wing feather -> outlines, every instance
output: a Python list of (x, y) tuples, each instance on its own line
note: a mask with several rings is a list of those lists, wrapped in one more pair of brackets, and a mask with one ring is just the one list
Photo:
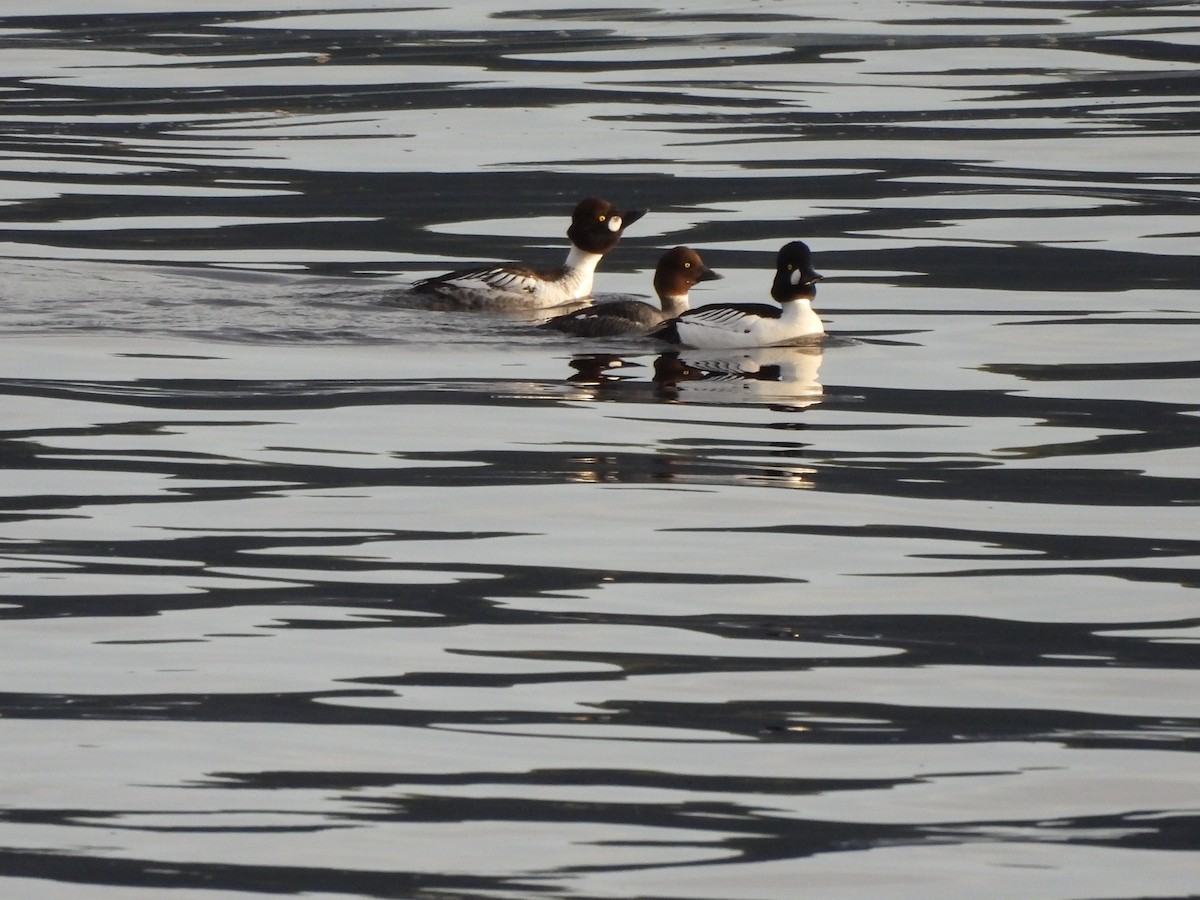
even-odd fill
[(619, 300), (605, 302), (553, 318), (543, 323), (542, 327), (586, 337), (596, 337), (644, 334), (663, 320), (660, 311), (641, 301)]
[(732, 348), (752, 345), (754, 341), (761, 339), (761, 335), (753, 338), (747, 337), (753, 333), (761, 330), (766, 321), (778, 320), (782, 314), (781, 307), (764, 304), (715, 304), (697, 308), (684, 313), (664, 325), (655, 335), (670, 342), (705, 348)]
[(684, 322), (721, 327), (744, 321), (748, 322), (763, 318), (779, 318), (783, 309), (779, 307), (762, 304), (718, 304), (701, 307), (684, 313), (679, 317)]
[(436, 291), (442, 288), (486, 288), (520, 294), (535, 294), (548, 278), (554, 278), (557, 273), (541, 273), (527, 268), (503, 265), (497, 265), (458, 270), (442, 275), (418, 281), (412, 287), (417, 290)]

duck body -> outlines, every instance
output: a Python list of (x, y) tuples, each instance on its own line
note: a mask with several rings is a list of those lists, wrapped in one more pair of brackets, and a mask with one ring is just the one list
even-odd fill
[(782, 307), (765, 304), (716, 304), (690, 311), (666, 323), (655, 335), (669, 342), (701, 349), (728, 349), (775, 346), (824, 335), (823, 324), (807, 300), (795, 300)]
[(567, 232), (572, 244), (563, 265), (553, 269), (537, 269), (515, 264), (481, 265), (418, 281), (412, 287), (412, 291), (438, 302), (433, 304), (453, 309), (511, 311), (546, 309), (584, 301), (591, 296), (596, 268), (607, 253), (616, 247), (626, 227), (642, 217), (645, 210), (633, 210), (622, 214), (609, 201), (588, 197), (576, 206)]

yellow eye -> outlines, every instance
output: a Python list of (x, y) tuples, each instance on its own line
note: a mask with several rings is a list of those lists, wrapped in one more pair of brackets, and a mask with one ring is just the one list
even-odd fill
[(794, 265), (792, 264), (788, 264), (787, 267), (787, 271), (791, 271), (794, 269)]
[(685, 268), (691, 268), (692, 264), (689, 262), (685, 262), (684, 265)]
[(599, 222), (603, 222), (606, 220), (606, 216), (604, 215), (600, 215), (599, 218)]

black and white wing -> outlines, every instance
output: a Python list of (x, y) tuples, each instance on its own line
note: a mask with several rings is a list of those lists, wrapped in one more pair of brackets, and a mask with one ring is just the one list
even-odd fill
[(763, 304), (714, 304), (687, 311), (665, 324), (662, 329), (655, 332), (656, 336), (675, 343), (691, 343), (697, 336), (709, 333), (716, 335), (732, 335), (752, 332), (754, 324), (765, 319), (778, 319), (782, 311), (780, 307)]
[(459, 290), (497, 290), (515, 294), (536, 294), (546, 282), (548, 277), (552, 278), (555, 273), (539, 273), (529, 268), (507, 265), (493, 265), (460, 270), (415, 282), (413, 290), (437, 292), (444, 289)]

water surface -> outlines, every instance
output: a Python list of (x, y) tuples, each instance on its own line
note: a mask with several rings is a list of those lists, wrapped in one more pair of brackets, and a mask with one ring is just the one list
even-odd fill
[[(0, 387), (5, 415), (0, 442), (0, 884), (5, 897), (78, 898), (313, 896), (507, 898), (958, 898), (971, 893), (1033, 898), (1189, 897), (1200, 883), (1200, 769), (1197, 418), (1199, 11), (1195, 3), (691, 3), (677, 9), (620, 0), (586, 11), (540, 0), (459, 9), (298, 1), (271, 10), (218, 1), (192, 12), (155, 0), (73, 5), (8, 0), (0, 23)], [(569, 209), (587, 194), (650, 210), (599, 270), (599, 296), (647, 295), (661, 249), (688, 243), (726, 278), (694, 291), (694, 301), (764, 298), (777, 247), (803, 238), (826, 277), (816, 301), (831, 333), (822, 346), (701, 355), (638, 341), (574, 341), (516, 318), (414, 309), (405, 289), (414, 279), (479, 260), (561, 261)]]

